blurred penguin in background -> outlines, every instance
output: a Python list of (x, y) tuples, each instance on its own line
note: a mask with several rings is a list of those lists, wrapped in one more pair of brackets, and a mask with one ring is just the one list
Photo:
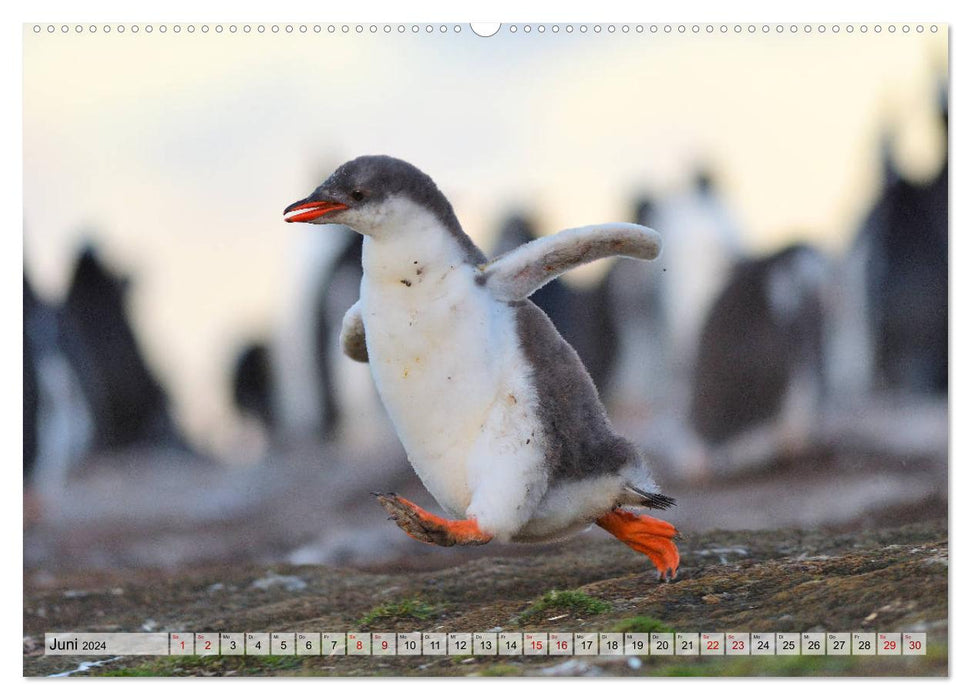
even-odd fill
[[(325, 419), (322, 426), (324, 438), (338, 437), (340, 432), (347, 432), (348, 412), (354, 413), (355, 394), (371, 395), (370, 383), (356, 382), (345, 373), (359, 374), (359, 368), (355, 363), (349, 362), (340, 350), (339, 337), (344, 312), (359, 298), (362, 273), (362, 258), (363, 240), (361, 236), (351, 232), (349, 239), (344, 240), (338, 253), (319, 289), (316, 305), (317, 310), (315, 322), (315, 352), (317, 360), (319, 389)], [(374, 405), (372, 410), (381, 411), (380, 406)]]
[[(865, 285), (871, 343), (874, 350), (873, 376), (875, 389), (919, 393), (947, 394), (948, 383), (948, 160), (946, 154), (941, 169), (928, 183), (913, 183), (896, 173), (891, 173), (881, 195), (863, 224), (858, 241), (866, 263)], [(946, 103), (941, 115), (943, 133), (947, 135)]]
[[(619, 336), (611, 296), (611, 271), (589, 289), (576, 289), (556, 278), (532, 294), (530, 299), (546, 313), (564, 338), (576, 351), (601, 394), (607, 392), (618, 355)], [(535, 226), (526, 215), (517, 213), (508, 217), (501, 229), (492, 257), (497, 257), (535, 239)]]
[(686, 192), (661, 201), (656, 214), (655, 229), (664, 235), (665, 247), (661, 261), (663, 282), (661, 293), (668, 347), (674, 375), (679, 378), (689, 378), (702, 326), (714, 300), (724, 285), (734, 263), (743, 257), (739, 229), (717, 191), (717, 184), (711, 172), (703, 170), (696, 174), (691, 188)]
[(393, 432), (375, 391), (368, 366), (353, 362), (340, 351), (339, 338), (344, 313), (360, 297), (362, 237), (344, 226), (328, 225), (325, 231), (310, 232), (298, 242), (292, 296), (284, 309), (282, 326), (269, 354), (273, 403), (276, 414), (276, 432), (288, 439), (306, 437), (318, 440), (337, 441), (351, 448), (382, 448), (393, 440)]
[(905, 458), (924, 457), (946, 460), (949, 429), (948, 398), (948, 162), (946, 145), (948, 122), (947, 94), (943, 91), (938, 121), (945, 144), (943, 161), (937, 173), (925, 182), (912, 182), (898, 169), (893, 154), (893, 137), (888, 133), (881, 142), (883, 180), (880, 192), (863, 221), (851, 248), (840, 264), (827, 305), (827, 378), (828, 412), (827, 439), (841, 448)]
[(78, 373), (62, 346), (61, 318), (56, 307), (44, 301), (34, 292), (25, 270), (23, 284), (24, 399), (24, 488), (30, 492), (35, 486), (39, 492), (64, 488), (70, 469), (80, 463), (91, 448), (95, 436), (91, 408), (85, 396)]
[(76, 371), (91, 411), (94, 425), (94, 449), (111, 449), (141, 445), (184, 446), (169, 413), (167, 396), (145, 362), (128, 318), (127, 305), (128, 280), (113, 274), (102, 262), (95, 250), (89, 246), (80, 253), (61, 313), (61, 342)]
[[(879, 195), (863, 220), (853, 244), (840, 265), (829, 302), (828, 353), (827, 371), (829, 389), (837, 401), (848, 406), (876, 395), (940, 397), (948, 392), (948, 160), (946, 152), (939, 172), (926, 183), (909, 182), (894, 162), (892, 136), (888, 133), (881, 141), (883, 179)], [(948, 115), (946, 94), (942, 96), (940, 122), (943, 138), (947, 139)]]
[(234, 403), (241, 414), (257, 421), (263, 427), (263, 436), (271, 442), (281, 437), (288, 443), (305, 439), (316, 441), (336, 441), (361, 447), (370, 446), (381, 434), (380, 427), (384, 410), (377, 398), (367, 366), (350, 360), (340, 351), (339, 336), (344, 313), (360, 296), (362, 238), (345, 227), (334, 225), (299, 242), (299, 267), (293, 274), (295, 285), (284, 312), (284, 325), (273, 343), (254, 342), (244, 347), (235, 360), (232, 379)]
[(319, 351), (322, 319), (321, 300), (325, 292), (334, 262), (355, 236), (346, 228), (334, 226), (323, 235), (303, 235), (294, 246), (292, 269), (289, 276), (292, 284), (281, 311), (281, 321), (270, 351), (274, 403), (278, 410), (277, 431), (288, 441), (304, 437), (328, 439), (337, 420), (329, 373), (322, 372)]
[(253, 343), (244, 347), (237, 357), (233, 372), (233, 397), (234, 403), (240, 412), (257, 420), (270, 431), (275, 423), (273, 392), (273, 380), (269, 348), (264, 343)]
[(725, 283), (734, 263), (742, 258), (739, 230), (717, 193), (714, 178), (708, 171), (697, 172), (688, 190), (669, 196), (640, 196), (634, 203), (634, 222), (657, 230), (664, 238), (664, 247), (655, 266), (643, 266), (619, 259), (610, 273), (612, 299), (618, 326), (620, 357), (610, 400), (618, 419), (627, 421), (626, 429), (639, 434), (639, 442), (669, 479), (699, 480), (707, 474), (707, 448), (687, 420), (691, 399), (692, 374), (702, 326), (714, 300)]
[(29, 283), (25, 272), (23, 278), (23, 475), (25, 488), (31, 476), (36, 462), (38, 448), (39, 414), (39, 385), (37, 355), (29, 331), (31, 319), (38, 302)]
[(815, 426), (816, 414), (823, 389), (823, 293), (828, 265), (820, 253), (805, 245), (792, 245), (774, 254), (737, 264), (707, 315), (700, 339), (692, 386), (690, 417), (694, 429), (710, 448), (709, 470), (721, 473), (735, 472), (762, 465), (790, 451), (804, 447)]
[[(619, 259), (614, 262), (609, 276), (610, 293), (618, 331), (618, 360), (610, 394), (615, 404), (628, 414), (639, 414), (638, 407), (649, 410), (670, 391), (670, 337), (662, 289), (666, 281), (665, 262), (666, 250), (662, 249), (657, 265), (643, 265), (636, 261)], [(652, 197), (643, 195), (634, 202), (633, 222), (657, 230), (657, 203)]]

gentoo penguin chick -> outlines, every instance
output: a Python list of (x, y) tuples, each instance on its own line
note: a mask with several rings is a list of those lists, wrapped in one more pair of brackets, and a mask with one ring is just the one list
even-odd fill
[(561, 338), (548, 318), (527, 297), (563, 272), (598, 258), (616, 255), (651, 260), (661, 251), (656, 232), (634, 224), (608, 224), (568, 230), (533, 241), (489, 261), (464, 232), (450, 204), (431, 179), (409, 163), (386, 156), (363, 156), (341, 166), (311, 195), (285, 208), (286, 221), (345, 225), (364, 235), (360, 299), (348, 310), (343, 323), (342, 348), (352, 359), (369, 362), (376, 387), (414, 468), (435, 500), (456, 519), (440, 518), (393, 494), (376, 494), (383, 507), (407, 534), (421, 541), (442, 546), (484, 544), (490, 541), (535, 542), (564, 538), (596, 523), (632, 548), (649, 556), (663, 578), (675, 575), (680, 561), (671, 524), (622, 508), (626, 506), (670, 507), (675, 501), (659, 493), (645, 461), (632, 443), (614, 433), (593, 383), (574, 350)]

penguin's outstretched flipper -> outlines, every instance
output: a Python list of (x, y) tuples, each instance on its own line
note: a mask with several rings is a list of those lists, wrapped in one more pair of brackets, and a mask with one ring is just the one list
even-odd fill
[(676, 577), (680, 559), (677, 547), (672, 540), (679, 532), (667, 522), (646, 515), (634, 513), (620, 508), (616, 508), (598, 519), (596, 524), (607, 531), (629, 547), (648, 556), (657, 568), (659, 578), (670, 580)]
[(343, 317), (340, 338), (341, 348), (345, 355), (358, 362), (367, 363), (369, 359), (366, 343), (365, 330), (361, 313), (361, 303), (359, 299), (348, 310)]
[(474, 519), (451, 521), (429, 513), (413, 503), (392, 493), (384, 494), (374, 493), (379, 502), (388, 513), (391, 519), (407, 534), (418, 541), (441, 546), (466, 545), (479, 545), (488, 543), (493, 537), (482, 532)]
[(553, 279), (573, 268), (600, 258), (615, 256), (652, 260), (661, 253), (661, 237), (652, 229), (640, 225), (625, 223), (610, 223), (564, 230), (556, 234), (531, 241), (481, 266), (478, 281), (486, 287), (497, 300), (509, 302), (523, 300)]

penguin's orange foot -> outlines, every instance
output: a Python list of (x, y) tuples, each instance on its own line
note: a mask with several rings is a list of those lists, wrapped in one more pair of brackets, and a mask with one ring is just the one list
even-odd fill
[(672, 538), (679, 533), (673, 526), (662, 520), (617, 508), (598, 519), (596, 524), (633, 549), (648, 556), (658, 570), (659, 579), (671, 580), (676, 577), (680, 559), (677, 547)]
[(474, 519), (455, 521), (451, 521), (429, 513), (411, 502), (392, 493), (386, 494), (374, 493), (379, 502), (402, 530), (411, 537), (419, 541), (440, 546), (467, 545), (478, 545), (485, 544), (491, 540), (492, 536), (482, 532)]

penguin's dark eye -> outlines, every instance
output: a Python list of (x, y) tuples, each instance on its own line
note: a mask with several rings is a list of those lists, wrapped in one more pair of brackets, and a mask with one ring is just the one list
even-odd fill
[(364, 200), (365, 196), (364, 192), (358, 189), (356, 189), (351, 192), (351, 196), (354, 200), (359, 202)]

